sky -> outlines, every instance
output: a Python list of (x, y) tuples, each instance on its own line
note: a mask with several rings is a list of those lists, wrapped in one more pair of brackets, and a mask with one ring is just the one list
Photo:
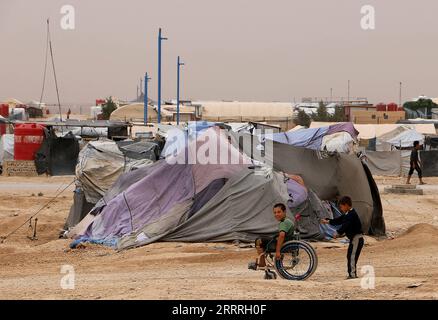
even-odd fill
[[(350, 79), (350, 97), (367, 97), (371, 103), (399, 101), (399, 82), (403, 83), (403, 101), (421, 95), (437, 97), (438, 17), (438, 2), (434, 0), (403, 1), (397, 0), (263, 0), (124, 0), (43, 0), (39, 1), (0, 0), (0, 101), (13, 97), (25, 102), (40, 99), (43, 77), (46, 43), (46, 19), (50, 18), (55, 63), (59, 86), (61, 103), (93, 104), (94, 100), (112, 95), (121, 99), (135, 99), (137, 83), (147, 70), (152, 79), (149, 85), (149, 95), (156, 100), (157, 94), (157, 37), (160, 26), (168, 40), (163, 42), (162, 69), (162, 97), (168, 100), (176, 97), (176, 56), (180, 55), (184, 63), (181, 75), (181, 98), (194, 100), (299, 101), (304, 97), (329, 97), (331, 87), (335, 97), (347, 97), (347, 84)], [(361, 7), (370, 4), (375, 8), (375, 30), (363, 30)], [(64, 30), (61, 26), (63, 5), (72, 5), (75, 10), (75, 30)], [(43, 102), (56, 102), (56, 94), (52, 71), (49, 67)]]

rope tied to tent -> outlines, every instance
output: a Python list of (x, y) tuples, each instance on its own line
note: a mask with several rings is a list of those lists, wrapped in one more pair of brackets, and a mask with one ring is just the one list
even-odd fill
[(5, 240), (15, 233), (30, 221), (36, 216), (51, 203), (54, 201), (66, 190), (75, 182), (75, 179), (71, 182), (51, 199), (45, 204), (35, 213), (22, 224), (17, 228), (13, 231), (8, 234), (7, 236), (1, 237), (0, 238), (1, 239), (0, 243), (4, 243)]

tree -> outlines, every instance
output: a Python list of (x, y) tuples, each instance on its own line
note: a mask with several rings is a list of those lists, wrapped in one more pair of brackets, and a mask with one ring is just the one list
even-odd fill
[(304, 112), (306, 111), (300, 110), (298, 113), (297, 118), (293, 120), (296, 125), (306, 126), (304, 127), (309, 127), (311, 122), (311, 118)]
[(324, 101), (320, 101), (319, 104), (319, 106), (316, 113), (312, 115), (312, 118), (314, 121), (325, 122), (329, 121), (330, 116), (327, 111), (326, 105), (322, 102)]
[(432, 108), (438, 108), (438, 104), (434, 103), (431, 99), (427, 99), (421, 98), (416, 101), (410, 101), (403, 104), (403, 108), (406, 109), (413, 111), (417, 111), (424, 112), (427, 116), (431, 116), (432, 112)]
[(107, 98), (105, 103), (102, 106), (102, 111), (103, 119), (105, 120), (109, 120), (110, 118), (111, 113), (117, 109), (117, 105), (112, 99), (112, 97), (108, 97), (110, 98)]
[(330, 122), (343, 122), (345, 119), (344, 111), (344, 107), (340, 106), (336, 106), (338, 107), (335, 107), (335, 111), (334, 115), (330, 116)]

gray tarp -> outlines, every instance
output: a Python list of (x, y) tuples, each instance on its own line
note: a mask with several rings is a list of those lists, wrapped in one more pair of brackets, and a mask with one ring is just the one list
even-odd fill
[(376, 193), (375, 187), (371, 186), (361, 161), (354, 155), (348, 155), (336, 153), (330, 153), (291, 146), (273, 141), (272, 152), (266, 152), (266, 156), (263, 159), (257, 151), (250, 149), (251, 145), (246, 144), (242, 144), (243, 139), (251, 139), (248, 135), (242, 134), (240, 135), (234, 134), (233, 144), (238, 143), (247, 155), (253, 155), (253, 158), (268, 163), (272, 163), (274, 169), (287, 173), (299, 175), (303, 178), (307, 187), (315, 191), (319, 198), (323, 200), (332, 200), (340, 196), (349, 195), (353, 200), (353, 204), (357, 211), (361, 220), (363, 231), (378, 235), (385, 234), (385, 226), (382, 213), (380, 199), (377, 193), (373, 200), (373, 192)]
[(420, 156), (423, 167), (423, 175), (426, 177), (434, 177), (438, 176), (438, 151), (436, 150), (432, 150), (430, 151), (422, 151), (420, 152)]
[(116, 143), (112, 141), (95, 141), (89, 143), (81, 150), (76, 168), (76, 176), (79, 181), (79, 185), (83, 188), (87, 202), (96, 203), (101, 199), (122, 173), (130, 171), (140, 167), (147, 166), (154, 162), (148, 159), (138, 160), (131, 159), (125, 156), (119, 149)]
[[(201, 209), (189, 217), (190, 208), (193, 204), (193, 200), (189, 199), (172, 208), (168, 213), (149, 223), (132, 234), (122, 237), (118, 244), (118, 249), (126, 249), (151, 243), (158, 240), (165, 241), (204, 242), (216, 242), (238, 240), (246, 242), (253, 241), (258, 237), (270, 237), (278, 232), (278, 223), (271, 212), (274, 204), (279, 202), (286, 203), (289, 197), (286, 184), (281, 174), (273, 172), (269, 177), (262, 176), (249, 169), (244, 169), (229, 180)], [(307, 219), (303, 228), (310, 237), (319, 237), (319, 217), (328, 217), (328, 213), (321, 204), (320, 200), (312, 194), (303, 206), (297, 210), (303, 210), (303, 218)], [(288, 216), (293, 218), (293, 213), (288, 210)]]
[(390, 176), (399, 176), (401, 172), (402, 159), (401, 158), (401, 151), (396, 150), (394, 151), (365, 151), (366, 159), (365, 161), (373, 175)]
[(188, 213), (192, 203), (191, 199), (170, 211), (158, 220), (148, 224), (133, 234), (122, 238), (119, 243), (119, 248), (123, 249), (146, 244), (159, 240), (166, 241), (188, 241), (192, 242), (215, 241), (230, 241), (234, 240), (251, 241), (260, 236), (271, 236), (278, 229), (278, 224), (272, 213), (272, 205), (278, 202), (286, 203), (288, 198), (287, 188), (282, 176), (274, 173), (272, 178), (255, 175), (253, 171), (248, 169), (243, 170), (231, 178), (220, 191), (198, 211), (188, 218)]

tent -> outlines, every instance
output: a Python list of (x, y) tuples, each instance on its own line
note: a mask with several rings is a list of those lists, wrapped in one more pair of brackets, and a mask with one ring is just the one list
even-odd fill
[(343, 152), (348, 153), (352, 152), (359, 132), (354, 127), (352, 123), (340, 123), (325, 127), (313, 128), (277, 133), (265, 136), (266, 138), (280, 143), (287, 144), (297, 147), (302, 147), (315, 150), (322, 150)]
[(35, 162), (37, 173), (40, 174), (46, 173), (53, 176), (66, 175), (70, 175), (74, 174), (79, 152), (79, 143), (75, 136), (69, 132), (62, 137), (57, 137), (52, 127), (44, 128), (45, 137), (42, 144), (36, 153), (35, 158)]
[(83, 188), (86, 200), (91, 203), (97, 203), (111, 186), (123, 172), (128, 172), (140, 167), (149, 165), (154, 162), (146, 156), (142, 159), (133, 159), (125, 156), (118, 146), (116, 142), (108, 140), (90, 142), (80, 151), (76, 167), (76, 175), (79, 185)]
[[(226, 132), (215, 127), (208, 129), (195, 140), (189, 143), (183, 153), (157, 162), (150, 166), (122, 175), (96, 206), (68, 235), (76, 239), (71, 246), (83, 241), (92, 241), (111, 245), (123, 249), (144, 245), (158, 240), (167, 241), (223, 241), (232, 240), (251, 241), (260, 236), (270, 236), (275, 233), (278, 225), (272, 215), (272, 206), (278, 202), (286, 203), (296, 211), (302, 211), (303, 220), (302, 231), (305, 237), (317, 238), (321, 236), (319, 229), (319, 218), (330, 216), (329, 212), (319, 199), (334, 199), (340, 191), (344, 194), (351, 191), (353, 182), (359, 191), (351, 196), (357, 196), (356, 204), (365, 230), (376, 232), (378, 227), (382, 228), (383, 219), (377, 205), (381, 201), (373, 196), (371, 183), (358, 157), (348, 156), (339, 160), (338, 155), (330, 158), (318, 159), (316, 151), (302, 148), (296, 148), (285, 144), (273, 143), (295, 153), (288, 161), (278, 163), (274, 161), (276, 169), (293, 162), (297, 165), (280, 171), (301, 174), (309, 187), (307, 199), (303, 202), (300, 187), (285, 180), (281, 172), (266, 170), (256, 170), (245, 148), (241, 148), (234, 138), (238, 133)], [(218, 150), (227, 150), (228, 159), (239, 159), (235, 164), (203, 163), (195, 156), (206, 155), (205, 141), (218, 141), (214, 146)], [(315, 168), (328, 170), (325, 174), (317, 173)], [(186, 161), (194, 158), (199, 161), (193, 163)], [(344, 173), (339, 173), (344, 166), (348, 171)], [(213, 151), (210, 147), (208, 155)], [(186, 160), (179, 164), (180, 159)], [(302, 154), (302, 158), (295, 156)]]
[[(401, 126), (406, 126), (406, 124), (354, 124), (354, 127), (359, 131), (358, 138), (359, 140), (364, 139), (372, 139), (383, 135)], [(433, 123), (419, 123), (417, 124), (407, 124), (410, 128), (415, 130), (419, 133), (426, 135), (436, 134), (435, 127)], [(316, 128), (330, 126), (338, 123), (322, 122), (312, 122), (309, 128)]]
[(394, 147), (403, 148), (409, 148), (413, 146), (414, 141), (419, 141), (422, 145), (424, 141), (424, 136), (413, 129), (407, 125), (402, 125), (387, 133), (378, 137), (376, 140), (376, 151), (391, 151)]
[(383, 218), (382, 206), (379, 192), (371, 173), (366, 165), (355, 155), (307, 149), (275, 141), (272, 146), (272, 152), (268, 152), (263, 155), (251, 148), (251, 144), (243, 144), (242, 141), (249, 140), (256, 138), (243, 134), (234, 134), (233, 143), (239, 146), (248, 155), (262, 163), (270, 164), (275, 170), (300, 175), (308, 188), (314, 190), (318, 197), (323, 200), (332, 200), (344, 195), (350, 196), (362, 222), (363, 232), (375, 235), (385, 235), (385, 224)]

